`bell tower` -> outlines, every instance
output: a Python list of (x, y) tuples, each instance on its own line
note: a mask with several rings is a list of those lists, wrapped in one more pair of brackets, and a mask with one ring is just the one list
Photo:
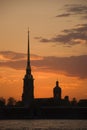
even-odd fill
[(56, 85), (53, 90), (54, 99), (62, 100), (61, 99), (61, 88), (59, 87), (59, 83), (60, 82), (56, 81)]
[(26, 73), (23, 80), (23, 89), (22, 100), (23, 104), (25, 107), (29, 107), (33, 101), (34, 99), (34, 79), (32, 74), (31, 73), (30, 57), (30, 48), (29, 35), (29, 28), (28, 31), (28, 45), (27, 56), (27, 60)]

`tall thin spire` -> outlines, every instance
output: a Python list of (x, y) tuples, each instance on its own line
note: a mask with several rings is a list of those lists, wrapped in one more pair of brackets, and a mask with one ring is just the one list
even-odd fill
[(27, 74), (31, 74), (31, 70), (30, 61), (30, 49), (29, 36), (29, 27), (28, 29), (28, 45), (27, 58), (27, 66), (26, 70)]
[(22, 100), (24, 107), (31, 107), (29, 106), (33, 103), (34, 97), (34, 82), (33, 75), (31, 73), (30, 57), (30, 48), (29, 44), (30, 46), (29, 37), (29, 27), (28, 29), (28, 37), (27, 50), (27, 62), (26, 69), (26, 73), (23, 80), (24, 85), (23, 83), (23, 89)]

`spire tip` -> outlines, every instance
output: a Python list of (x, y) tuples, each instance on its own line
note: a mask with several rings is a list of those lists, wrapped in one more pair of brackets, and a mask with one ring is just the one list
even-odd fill
[(29, 28), (28, 26), (28, 30), (29, 32)]

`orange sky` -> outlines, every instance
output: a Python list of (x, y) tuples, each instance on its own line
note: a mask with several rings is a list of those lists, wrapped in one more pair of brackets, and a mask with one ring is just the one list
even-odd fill
[[(50, 60), (49, 59), (46, 61), (50, 62), (49, 64), (44, 60), (43, 59), (45, 58), (35, 55), (31, 55), (32, 71), (32, 73), (34, 77), (34, 93), (35, 97), (53, 97), (53, 89), (55, 86), (56, 79), (57, 80), (59, 80), (60, 84), (61, 89), (62, 87), (62, 98), (64, 98), (64, 96), (69, 95), (69, 96), (71, 100), (74, 96), (75, 97), (78, 99), (87, 97), (87, 87), (86, 89), (87, 79), (79, 76), (83, 75), (82, 74), (77, 72), (79, 71), (77, 70), (78, 71), (73, 74), (73, 71), (69, 72), (72, 74), (70, 76), (69, 73), (66, 67), (64, 71), (63, 69), (64, 69), (63, 67), (61, 71), (60, 65), (59, 68), (54, 69), (55, 66), (52, 65)], [(8, 52), (4, 51), (6, 52), (1, 52), (0, 56), (1, 55), (5, 55), (3, 56), (2, 57), (0, 71), (0, 94), (1, 98), (3, 95), (6, 99), (7, 98), (10, 96), (14, 97), (21, 100), (21, 97), (23, 89), (23, 79), (25, 74), (26, 64), (26, 55), (22, 53), (18, 53)], [(63, 62), (59, 63), (56, 59), (56, 62), (62, 66)], [(51, 58), (52, 62), (54, 62), (54, 64), (58, 64), (53, 61), (55, 60)], [(71, 66), (69, 66), (73, 69), (76, 69)], [(68, 65), (68, 69), (69, 71), (69, 67)], [(65, 60), (64, 63), (66, 63)]]
[(17, 99), (21, 99), (22, 92), (23, 88), (23, 78), (25, 74), (26, 65), (27, 35), (28, 25), (30, 29), (30, 45), (32, 73), (35, 79), (34, 83), (35, 87), (35, 97), (53, 97), (53, 87), (55, 87), (55, 83), (58, 78), (60, 85), (62, 89), (62, 98), (68, 94), (71, 100), (74, 96), (78, 99), (87, 98), (87, 5), (87, 0), (72, 0), (74, 1), (66, 0), (68, 1), (62, 0), (33, 0), (12, 0), (14, 1), (8, 0), (0, 1), (0, 97), (4, 97), (7, 98), (11, 96)]
[[(76, 97), (77, 99), (81, 98), (79, 97), (86, 98), (87, 95), (85, 86), (83, 85), (87, 83), (87, 81), (85, 80), (80, 80), (77, 78), (65, 76), (60, 74), (58, 75), (53, 73), (39, 72), (34, 72), (33, 75), (35, 79), (34, 82), (35, 90), (34, 95), (35, 93), (35, 97), (52, 97), (53, 95), (53, 87), (55, 87), (55, 82), (57, 78), (60, 82), (60, 86), (62, 89), (62, 97), (63, 99), (65, 95), (69, 95), (70, 99), (72, 99), (72, 97)], [(22, 91), (23, 84), (23, 80), (22, 80), (24, 76), (25, 72), (20, 70), (14, 70), (7, 68), (8, 69), (4, 70), (8, 72), (2, 75), (3, 78), (0, 78), (1, 79), (0, 82), (0, 94), (1, 98), (3, 95), (6, 99), (7, 98), (10, 96), (12, 96), (16, 98), (17, 99), (21, 99), (21, 95), (23, 90)]]

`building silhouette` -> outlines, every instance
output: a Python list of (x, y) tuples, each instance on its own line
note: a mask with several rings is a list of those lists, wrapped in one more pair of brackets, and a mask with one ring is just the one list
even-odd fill
[(34, 97), (34, 79), (32, 74), (31, 73), (30, 57), (30, 49), (29, 36), (29, 29), (28, 32), (28, 46), (27, 59), (26, 73), (23, 80), (23, 91), (22, 98), (22, 102), (25, 107), (29, 107), (30, 104), (31, 106), (32, 101), (33, 103)]
[(29, 33), (29, 29), (28, 32), (28, 43), (27, 60), (26, 73), (23, 80), (23, 86), (22, 101), (20, 101), (16, 102), (14, 98), (10, 97), (6, 106), (4, 98), (0, 98), (0, 119), (87, 119), (87, 99), (82, 99), (77, 103), (76, 99), (74, 97), (73, 99), (70, 103), (68, 94), (63, 100), (61, 97), (62, 93), (62, 89), (60, 88), (59, 83), (60, 82), (56, 81), (56, 85), (53, 89), (53, 97), (47, 98), (34, 98), (34, 79), (32, 74), (31, 73), (30, 56)]
[(62, 100), (61, 99), (61, 88), (59, 87), (59, 83), (60, 82), (56, 81), (56, 85), (53, 90), (54, 99)]
[(23, 80), (23, 86), (22, 101), (22, 105), (25, 107), (29, 107), (34, 106), (32, 107), (41, 106), (39, 107), (44, 106), (53, 106), (51, 107), (56, 106), (68, 106), (70, 105), (69, 96), (65, 96), (64, 100), (63, 98), (62, 100), (62, 90), (60, 86), (59, 87), (59, 82), (57, 79), (55, 87), (53, 89), (53, 97), (47, 98), (34, 98), (34, 80), (33, 76), (31, 72), (30, 57), (30, 49), (29, 34), (29, 29), (28, 31), (28, 45), (27, 58), (26, 73)]
[(78, 102), (78, 104), (74, 97), (73, 99), (70, 103), (68, 94), (64, 99), (61, 98), (62, 92), (62, 90), (60, 86), (58, 81), (56, 81), (56, 84), (54, 88), (53, 89), (53, 97), (47, 98), (34, 98), (34, 79), (32, 74), (31, 73), (30, 56), (29, 33), (29, 29), (28, 31), (28, 45), (27, 60), (26, 73), (23, 80), (23, 86), (22, 101), (15, 102), (14, 98), (10, 97), (7, 105), (5, 105), (5, 101), (2, 97), (2, 99), (0, 99), (0, 119), (87, 119), (87, 99), (83, 99)]

